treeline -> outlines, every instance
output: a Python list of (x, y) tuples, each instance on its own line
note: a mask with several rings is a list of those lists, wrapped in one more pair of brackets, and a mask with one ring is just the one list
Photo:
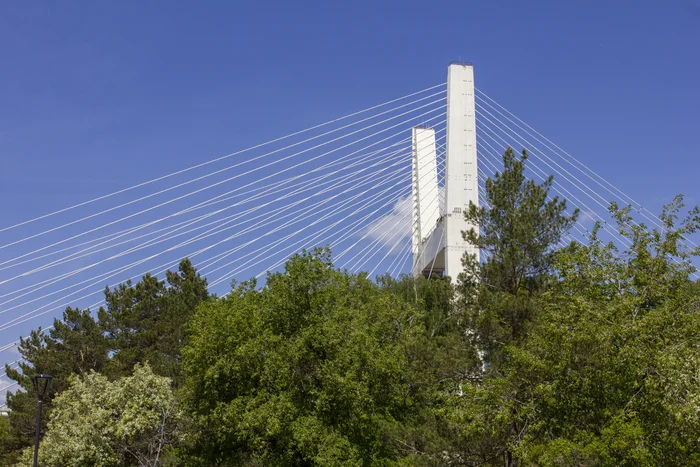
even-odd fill
[(44, 466), (333, 466), (337, 465), (514, 466), (524, 465), (595, 466), (699, 465), (700, 457), (700, 283), (694, 281), (691, 260), (700, 250), (686, 247), (686, 239), (700, 228), (700, 209), (685, 210), (680, 196), (659, 216), (663, 227), (655, 230), (634, 222), (629, 209), (610, 205), (624, 249), (602, 241), (601, 226), (593, 227), (587, 245), (561, 241), (580, 214), (549, 193), (552, 179), (538, 185), (524, 176), (525, 158), (507, 150), (502, 173), (485, 183), (487, 209), (471, 205), (465, 216), (481, 229), (463, 235), (483, 253), (480, 261), (465, 255), (463, 272), (454, 286), (450, 278), (370, 277), (334, 269), (330, 251), (322, 248), (291, 257), (283, 271), (268, 275), (263, 288), (252, 281), (235, 284), (225, 297), (208, 295), (206, 282), (186, 259), (162, 281), (148, 275), (139, 282), (105, 290), (106, 305), (95, 313), (69, 308), (48, 332), (35, 331), (20, 343), (21, 371), (6, 370), (26, 391), (8, 395), (9, 419), (0, 419), (0, 447), (5, 465), (29, 465), (36, 403), (28, 376), (40, 371), (55, 376), (46, 407), (40, 461)]

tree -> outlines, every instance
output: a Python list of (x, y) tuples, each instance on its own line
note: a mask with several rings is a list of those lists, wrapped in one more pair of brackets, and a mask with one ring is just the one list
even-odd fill
[(451, 281), (447, 278), (439, 278), (435, 277), (428, 280), (422, 277), (415, 278), (405, 274), (398, 279), (392, 278), (388, 273), (377, 278), (377, 282), (380, 287), (391, 291), (406, 302), (416, 306), (424, 311), (424, 324), (427, 332), (433, 337), (447, 334), (453, 329), (461, 324), (453, 305), (454, 291)]
[(486, 260), (479, 262), (474, 255), (465, 254), (463, 261), (466, 271), (459, 276), (459, 301), (471, 323), (467, 335), (481, 353), (486, 371), (482, 382), (466, 386), (460, 397), (447, 399), (446, 420), (455, 427), (457, 443), (462, 446), (459, 458), (468, 463), (504, 463), (508, 466), (517, 464), (509, 445), (521, 435), (524, 408), (517, 404), (526, 389), (525, 382), (503, 379), (503, 373), (510, 363), (509, 348), (521, 344), (527, 336), (527, 330), (540, 311), (539, 297), (554, 282), (553, 265), (561, 238), (577, 220), (578, 209), (568, 216), (565, 201), (549, 195), (553, 180), (552, 176), (539, 185), (525, 176), (526, 150), (519, 159), (509, 147), (503, 155), (503, 171), (485, 182), (485, 208), (471, 204), (464, 214), (466, 220), (478, 228), (463, 232), (464, 239), (479, 249)]
[(36, 426), (36, 396), (30, 378), (34, 373), (50, 373), (54, 378), (45, 402), (45, 415), (51, 413), (53, 397), (68, 387), (71, 374), (82, 374), (91, 370), (102, 371), (108, 358), (106, 342), (99, 327), (90, 315), (89, 310), (82, 310), (68, 307), (64, 312), (62, 320), (55, 319), (52, 328), (45, 332), (40, 329), (30, 333), (29, 337), (20, 340), (18, 349), (23, 360), (17, 369), (5, 368), (8, 377), (18, 382), (24, 391), (7, 395), (7, 402), (10, 410), (9, 419), (10, 423), (9, 436), (4, 438), (2, 452), (16, 451), (33, 443)]
[[(10, 425), (8, 416), (1, 415), (0, 418), (0, 443), (7, 444), (12, 437), (12, 434), (10, 430)], [(16, 450), (4, 450), (0, 455), (0, 465), (15, 465), (17, 461), (18, 454)]]
[(572, 458), (580, 465), (697, 465), (700, 461), (700, 362), (697, 345), (700, 339), (700, 289), (690, 276), (695, 270), (690, 261), (700, 250), (685, 247), (685, 239), (700, 228), (700, 209), (696, 208), (678, 225), (678, 215), (683, 206), (682, 197), (677, 197), (660, 215), (663, 227), (649, 231), (644, 225), (635, 225), (627, 209), (610, 208), (618, 221), (620, 233), (631, 245), (620, 254), (612, 244), (602, 245), (595, 228), (589, 245), (572, 245), (558, 257), (557, 266), (561, 280), (556, 289), (548, 295), (541, 317), (542, 323), (534, 329), (526, 345), (512, 352), (514, 370), (530, 378), (531, 425), (519, 449), (523, 459), (533, 463), (572, 465)]
[(485, 261), (478, 263), (474, 257), (466, 254), (463, 261), (466, 270), (460, 277), (462, 298), (472, 314), (474, 333), (478, 346), (485, 352), (486, 360), (492, 365), (498, 363), (500, 350), (504, 345), (522, 338), (535, 310), (532, 300), (533, 294), (543, 290), (550, 278), (558, 244), (577, 219), (578, 208), (570, 215), (566, 215), (566, 201), (548, 195), (554, 179), (551, 176), (540, 185), (526, 178), (524, 171), (527, 154), (524, 150), (519, 160), (509, 147), (503, 155), (504, 170), (485, 182), (485, 208), (471, 204), (464, 214), (466, 220), (479, 228), (462, 233), (465, 239), (485, 254)]
[(698, 465), (700, 448), (700, 362), (697, 345), (700, 340), (700, 288), (689, 276), (696, 271), (690, 261), (700, 250), (684, 248), (685, 238), (700, 229), (700, 209), (693, 208), (681, 224), (677, 222), (682, 203), (680, 196), (661, 213), (662, 228), (653, 230), (632, 221), (629, 208), (610, 207), (629, 246), (623, 251), (598, 239), (599, 225), (593, 231), (588, 245), (572, 244), (558, 252), (552, 264), (555, 279), (537, 298), (538, 313), (534, 315), (525, 336), (502, 347), (503, 358), (497, 370), (488, 372), (483, 383), (467, 387), (464, 397), (449, 399), (448, 416), (458, 431), (461, 458), (472, 464), (502, 465), (504, 455), (508, 464), (601, 466)]
[(469, 324), (462, 309), (455, 306), (455, 289), (449, 277), (427, 279), (421, 276), (416, 278), (407, 275), (401, 276), (398, 280), (386, 275), (377, 279), (380, 287), (389, 290), (422, 312), (423, 337), (417, 340), (412, 349), (413, 363), (420, 369), (415, 373), (425, 375), (424, 386), (428, 395), (418, 409), (418, 415), (413, 424), (402, 424), (403, 431), (396, 438), (402, 440), (405, 465), (424, 465), (437, 466), (450, 465), (458, 461), (452, 454), (460, 440), (455, 436), (458, 432), (448, 416), (448, 402), (454, 398), (463, 395), (464, 389), (481, 380), (481, 365), (476, 349), (467, 338)]
[(177, 387), (181, 382), (181, 360), (180, 351), (187, 341), (185, 325), (200, 302), (208, 299), (206, 280), (199, 275), (188, 259), (180, 263), (178, 272), (166, 272), (166, 282), (149, 275), (133, 286), (130, 282), (112, 290), (105, 288), (106, 307), (99, 310), (97, 321), (88, 310), (66, 308), (62, 320), (54, 320), (53, 328), (44, 333), (41, 329), (31, 332), (27, 338), (21, 339), (18, 349), (23, 360), (17, 371), (6, 367), (7, 376), (18, 382), (23, 390), (7, 396), (10, 410), (10, 429), (8, 435), (0, 439), (0, 453), (16, 452), (33, 443), (35, 430), (36, 398), (29, 378), (36, 373), (49, 373), (54, 377), (48, 396), (45, 400), (45, 415), (50, 416), (54, 397), (69, 386), (71, 376), (85, 374), (91, 371), (103, 373), (112, 378), (129, 375), (137, 363), (149, 362), (155, 373), (172, 378)]
[(198, 304), (208, 299), (207, 282), (197, 272), (187, 258), (180, 263), (178, 272), (166, 272), (166, 282), (148, 274), (134, 286), (130, 281), (112, 290), (105, 288), (105, 306), (98, 311), (99, 324), (107, 339), (109, 349), (113, 354), (105, 371), (114, 377), (128, 374), (135, 364), (141, 362), (149, 362), (156, 373), (173, 378), (177, 384), (180, 380), (180, 351), (187, 341), (184, 325), (191, 317)]
[(236, 285), (227, 297), (201, 304), (191, 323), (192, 337), (184, 352), (188, 411), (194, 419), (193, 454), (202, 465), (353, 465), (388, 464), (402, 456), (402, 449), (421, 450), (421, 445), (402, 443), (403, 425), (410, 425), (430, 394), (420, 365), (414, 365), (413, 351), (425, 334), (422, 313), (389, 291), (379, 287), (362, 275), (353, 275), (333, 269), (328, 250), (317, 250), (292, 257), (287, 263), (284, 272), (268, 275), (265, 287), (258, 290), (254, 281)]
[[(106, 377), (93, 371), (85, 375), (72, 378), (70, 386), (55, 398), (53, 410), (48, 420), (48, 429), (41, 446), (39, 461), (41, 465), (62, 467), (123, 466), (131, 465), (148, 466), (163, 465), (168, 455), (168, 448), (179, 441), (177, 426), (180, 416), (168, 378), (155, 375), (148, 365), (135, 365), (132, 376), (120, 378), (112, 382)], [(31, 465), (32, 450), (28, 449), (24, 455), (26, 465)]]

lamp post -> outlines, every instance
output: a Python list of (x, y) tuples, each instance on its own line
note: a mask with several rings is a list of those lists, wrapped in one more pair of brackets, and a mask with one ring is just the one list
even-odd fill
[(33, 386), (37, 395), (38, 401), (38, 406), (36, 424), (35, 445), (33, 466), (37, 467), (41, 421), (41, 416), (43, 399), (47, 392), (51, 384), (52, 376), (47, 374), (37, 374), (31, 378)]

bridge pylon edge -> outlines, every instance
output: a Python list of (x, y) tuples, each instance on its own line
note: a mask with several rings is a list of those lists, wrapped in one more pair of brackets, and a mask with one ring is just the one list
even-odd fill
[[(452, 63), (448, 68), (447, 94), (446, 167), (444, 193), (444, 210), (435, 219), (424, 211), (434, 198), (437, 203), (438, 196), (431, 197), (427, 190), (432, 189), (425, 182), (421, 183), (422, 178), (430, 177), (435, 169), (435, 190), (439, 192), (435, 162), (434, 141), (434, 130), (432, 141), (432, 153), (421, 144), (415, 127), (413, 131), (414, 155), (413, 186), (413, 276), (445, 273), (454, 283), (462, 269), (462, 258), (465, 253), (475, 254), (479, 259), (479, 251), (463, 239), (462, 232), (473, 228), (464, 218), (464, 213), (471, 202), (479, 206), (474, 81), (474, 72), (472, 64)], [(432, 164), (422, 169), (418, 163), (422, 158)]]

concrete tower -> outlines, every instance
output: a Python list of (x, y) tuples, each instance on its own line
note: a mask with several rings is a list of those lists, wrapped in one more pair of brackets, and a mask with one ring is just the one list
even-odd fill
[(463, 270), (461, 260), (465, 252), (480, 254), (462, 238), (462, 232), (473, 228), (464, 219), (463, 214), (470, 202), (479, 205), (478, 190), (474, 82), (473, 68), (471, 64), (452, 63), (448, 69), (447, 96), (447, 128), (446, 171), (444, 193), (445, 198), (444, 211), (438, 216), (430, 214), (438, 203), (435, 143), (434, 130), (418, 127), (413, 129), (413, 275), (446, 274), (456, 281), (458, 274)]

